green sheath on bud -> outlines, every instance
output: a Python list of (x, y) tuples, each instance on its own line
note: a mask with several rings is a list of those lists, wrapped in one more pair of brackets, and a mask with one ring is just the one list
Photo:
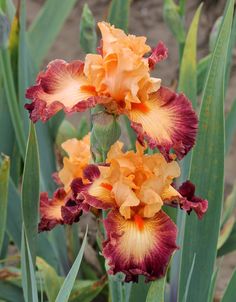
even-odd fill
[(104, 162), (107, 154), (110, 149), (111, 146), (119, 139), (121, 132), (120, 127), (117, 121), (117, 117), (112, 114), (107, 113), (102, 111), (95, 113), (92, 116), (92, 121), (93, 125), (91, 135), (91, 149), (93, 157), (95, 162)]
[(185, 39), (185, 31), (183, 21), (179, 13), (179, 7), (175, 4), (173, 0), (165, 0), (164, 3), (163, 14), (164, 20), (167, 25), (174, 36), (179, 43), (184, 43)]

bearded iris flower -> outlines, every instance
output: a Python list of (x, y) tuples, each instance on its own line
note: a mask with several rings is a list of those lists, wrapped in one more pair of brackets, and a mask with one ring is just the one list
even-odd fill
[(25, 96), (33, 101), (25, 106), (29, 111), (33, 122), (39, 120), (45, 121), (62, 109), (67, 113), (86, 110), (99, 104), (103, 105), (108, 113), (118, 115), (123, 114), (128, 116), (132, 127), (137, 134), (137, 138), (143, 145), (145, 140), (151, 148), (158, 147), (165, 157), (169, 160), (169, 153), (172, 148), (180, 160), (191, 149), (194, 143), (197, 129), (197, 118), (188, 99), (182, 94), (177, 94), (161, 85), (161, 79), (151, 77), (150, 72), (159, 61), (167, 57), (167, 50), (161, 41), (153, 51), (146, 43), (146, 38), (129, 35), (105, 22), (100, 22), (98, 25), (102, 36), (101, 45), (98, 49), (99, 54), (88, 54), (85, 58), (85, 63), (79, 60), (68, 63), (62, 60), (55, 60), (49, 63), (46, 71), (38, 74), (36, 85), (29, 88)]
[[(85, 165), (85, 157), (81, 157), (81, 166), (79, 164), (80, 157), (73, 148), (72, 139), (62, 145), (71, 146), (69, 158), (64, 158), (64, 167), (58, 174), (58, 178), (62, 179), (60, 175), (67, 176), (69, 181), (64, 178), (63, 183), (64, 187), (57, 190), (52, 200), (48, 200), (46, 208), (45, 203), (45, 193), (41, 193), (41, 221), (39, 226), (40, 230), (48, 230), (58, 223), (70, 224), (77, 221), (82, 213), (94, 209), (103, 209), (109, 211), (104, 223), (107, 237), (103, 244), (103, 255), (108, 261), (111, 275), (122, 271), (125, 275), (125, 281), (137, 281), (139, 275), (144, 275), (149, 282), (164, 275), (172, 253), (177, 249), (176, 241), (177, 233), (177, 227), (162, 208), (166, 205), (177, 206), (189, 213), (194, 210), (200, 219), (206, 211), (208, 204), (206, 200), (194, 196), (194, 186), (189, 181), (185, 183), (177, 191), (173, 185), (173, 181), (180, 176), (180, 167), (175, 160), (168, 162), (161, 153), (150, 155), (144, 153), (145, 149), (137, 142), (137, 152), (132, 151), (122, 152), (122, 143), (118, 142), (113, 145), (108, 153), (107, 159), (104, 165), (89, 164), (89, 157), (87, 157), (87, 165)], [(71, 154), (77, 154), (73, 160), (78, 164), (73, 172), (65, 162), (72, 161)], [(52, 217), (52, 213), (60, 213), (61, 221)], [(66, 192), (66, 184), (70, 182), (72, 173), (74, 178)], [(77, 142), (78, 147), (85, 142)], [(59, 201), (59, 193), (63, 194)]]
[[(115, 119), (119, 115), (126, 115), (137, 135), (136, 151), (123, 151), (123, 145), (115, 138), (109, 146), (106, 161), (101, 164), (91, 164), (92, 160), (90, 153), (90, 135), (81, 140), (71, 139), (61, 145), (68, 154), (63, 160), (63, 168), (53, 176), (60, 186), (50, 199), (45, 191), (40, 195), (40, 216), (39, 231), (50, 230), (58, 224), (71, 224), (78, 221), (83, 212), (97, 213), (101, 210), (107, 211), (107, 218), (103, 221), (106, 234), (104, 239), (102, 252), (108, 263), (110, 274), (124, 273), (126, 282), (132, 281), (137, 282), (139, 275), (144, 275), (147, 281), (154, 280), (164, 275), (171, 256), (176, 249), (177, 228), (175, 224), (165, 212), (165, 206), (177, 207), (189, 213), (194, 210), (200, 220), (207, 210), (208, 201), (195, 196), (195, 186), (189, 181), (185, 182), (177, 190), (174, 184), (175, 179), (179, 177), (181, 172), (176, 159), (180, 159), (187, 154), (194, 144), (197, 130), (197, 118), (190, 102), (183, 94), (178, 94), (161, 85), (161, 80), (150, 75), (151, 71), (159, 61), (167, 58), (167, 49), (161, 41), (153, 50), (146, 44), (146, 38), (129, 35), (105, 22), (98, 23), (102, 38), (97, 54), (88, 54), (83, 62), (78, 60), (68, 63), (62, 60), (56, 60), (49, 63), (46, 71), (39, 74), (35, 85), (27, 90), (26, 97), (33, 101), (25, 105), (33, 122), (46, 121), (61, 109), (68, 113), (86, 110), (97, 105), (102, 105), (107, 114)], [(145, 154), (147, 146), (152, 149), (157, 147), (161, 153)], [(106, 126), (102, 120), (99, 134), (104, 136)], [(99, 136), (95, 142), (99, 145)], [(97, 126), (93, 122), (93, 130)]]

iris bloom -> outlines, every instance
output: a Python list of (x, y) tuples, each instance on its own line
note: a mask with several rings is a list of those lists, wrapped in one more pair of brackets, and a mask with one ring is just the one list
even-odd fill
[(112, 146), (108, 154), (106, 166), (88, 165), (84, 171), (84, 179), (88, 180), (83, 184), (82, 179), (75, 179), (71, 185), (75, 198), (92, 207), (99, 209), (110, 209), (107, 217), (104, 222), (107, 235), (107, 239), (103, 244), (103, 255), (107, 258), (111, 273), (123, 272), (126, 276), (124, 281), (138, 281), (138, 275), (145, 275), (147, 280), (153, 280), (164, 275), (171, 255), (176, 248), (177, 227), (162, 209), (164, 205), (178, 206), (188, 212), (195, 211), (200, 219), (206, 211), (208, 205), (207, 201), (194, 196), (194, 186), (189, 182), (184, 183), (178, 192), (173, 185), (173, 180), (180, 176), (180, 169), (177, 161), (167, 162), (162, 154), (144, 155), (144, 148), (137, 144), (137, 152), (131, 151), (124, 153), (121, 148), (123, 146), (119, 142)]
[(150, 72), (159, 61), (167, 57), (167, 50), (161, 41), (153, 50), (146, 44), (146, 38), (129, 35), (105, 22), (100, 22), (98, 25), (102, 36), (101, 45), (98, 49), (98, 54), (87, 54), (84, 63), (78, 60), (68, 63), (62, 60), (55, 60), (49, 63), (46, 71), (39, 73), (35, 85), (27, 90), (26, 97), (33, 101), (25, 106), (29, 110), (31, 119), (35, 122), (39, 120), (46, 121), (61, 109), (67, 112), (83, 111), (98, 104), (102, 104), (108, 112), (116, 115), (124, 114), (129, 117), (131, 125), (137, 134), (138, 140), (142, 143), (147, 142), (150, 148), (158, 147), (167, 159), (172, 148), (180, 159), (191, 149), (194, 143), (197, 129), (197, 118), (188, 99), (182, 94), (177, 94), (161, 85), (161, 79), (151, 77)]
[(61, 186), (54, 194), (51, 200), (46, 192), (42, 192), (40, 196), (40, 213), (41, 219), (39, 225), (39, 230), (41, 231), (50, 230), (58, 224), (71, 224), (78, 221), (82, 213), (82, 207), (75, 202), (72, 197), (72, 193), (70, 185), (73, 179), (80, 177), (81, 179), (83, 176), (83, 169), (87, 166), (90, 161), (90, 138), (88, 134), (82, 140), (78, 140), (74, 138), (66, 141), (62, 144), (62, 148), (66, 151), (68, 155), (63, 158), (63, 167), (54, 177)]

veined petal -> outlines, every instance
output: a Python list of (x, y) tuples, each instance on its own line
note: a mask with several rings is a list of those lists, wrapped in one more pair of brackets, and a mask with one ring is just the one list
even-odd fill
[(131, 220), (126, 220), (120, 215), (118, 211), (111, 211), (104, 222), (108, 238), (103, 245), (103, 255), (107, 258), (110, 269), (109, 273), (114, 274), (118, 272), (122, 272), (126, 275), (125, 282), (133, 281), (137, 283), (139, 275), (144, 275), (147, 281), (154, 280), (164, 275), (169, 261), (172, 254), (177, 247), (176, 245), (177, 229), (175, 225), (167, 215), (162, 211), (158, 212), (153, 218), (141, 218), (141, 216), (136, 216)]
[(70, 112), (83, 111), (90, 107), (95, 106), (97, 102), (96, 97), (95, 89), (87, 80), (83, 72), (84, 66), (83, 62), (79, 61), (79, 60), (68, 63), (62, 60), (54, 60), (48, 64), (46, 71), (39, 73), (35, 86), (30, 87), (26, 92), (26, 98), (32, 99), (32, 103), (24, 105), (25, 107), (30, 113), (30, 117), (34, 123), (39, 120), (45, 121), (62, 109), (66, 112)]
[(189, 214), (193, 210), (194, 210), (200, 220), (206, 212), (208, 208), (208, 201), (200, 198), (194, 195), (195, 193), (195, 186), (189, 181), (187, 181), (182, 184), (178, 190), (177, 190), (171, 186), (170, 186), (163, 191), (161, 196), (164, 201), (164, 204), (176, 207), (178, 206)]
[(65, 189), (59, 188), (54, 194), (51, 200), (46, 192), (42, 192), (40, 196), (40, 220), (38, 228), (39, 228), (39, 232), (44, 231), (48, 231), (54, 228), (58, 224), (71, 224), (78, 221), (82, 213), (81, 209), (77, 203), (71, 199), (69, 195), (63, 190)]
[(166, 88), (162, 87), (155, 93), (151, 94), (149, 99), (147, 102), (140, 104), (133, 104), (133, 107), (129, 113), (129, 117), (131, 121), (131, 125), (136, 132), (139, 140), (142, 144), (146, 140), (150, 148), (158, 147), (159, 149), (168, 160), (172, 159), (169, 153), (172, 148), (180, 160), (185, 154), (187, 154), (194, 144), (197, 130), (197, 117), (189, 100), (182, 94), (177, 94)]
[[(90, 181), (90, 183), (84, 184), (82, 179), (76, 179), (72, 182), (71, 187), (74, 194), (75, 198), (82, 201), (82, 205), (87, 205), (94, 207), (98, 209), (108, 209), (114, 207), (114, 199), (111, 193), (113, 187), (110, 183), (104, 176), (96, 165), (91, 164), (86, 167), (84, 171), (84, 177)], [(106, 167), (100, 167), (103, 171), (110, 168)]]
[(165, 45), (161, 40), (157, 45), (152, 51), (151, 55), (148, 58), (149, 67), (150, 69), (154, 69), (155, 65), (159, 62), (167, 58), (168, 54), (168, 50)]

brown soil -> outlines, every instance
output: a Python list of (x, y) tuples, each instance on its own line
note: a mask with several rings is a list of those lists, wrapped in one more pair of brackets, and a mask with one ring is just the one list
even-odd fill
[[(162, 12), (163, 0), (134, 0), (131, 7), (129, 31), (134, 34), (147, 36), (149, 45), (154, 46), (160, 40), (164, 41), (169, 49), (169, 58), (158, 66), (158, 75), (162, 78), (165, 85), (169, 85), (174, 82), (177, 77), (178, 71), (178, 51), (176, 42), (163, 21)], [(51, 59), (60, 58), (67, 60), (82, 58), (84, 55), (79, 46), (79, 25), (82, 8), (85, 1), (81, 0), (78, 3), (65, 24), (55, 43), (49, 53), (45, 61), (45, 66)], [(209, 33), (215, 20), (223, 11), (226, 0), (208, 0), (203, 7), (202, 17), (201, 15), (198, 45), (198, 54), (199, 58), (208, 53), (208, 41)], [(217, 295), (221, 294), (229, 278), (236, 263), (235, 258), (236, 252), (225, 257), (219, 276), (217, 287)], [(87, 2), (97, 21), (106, 19), (109, 2), (108, 0), (88, 0)], [(231, 188), (236, 178), (236, 171), (235, 167), (232, 163), (236, 163), (236, 155), (235, 148), (232, 148), (230, 153), (226, 161), (226, 183), (227, 187)], [(229, 90), (227, 95), (226, 110), (228, 110), (235, 96), (236, 70), (236, 53), (234, 50), (234, 63)], [(44, 1), (40, 0), (27, 0), (28, 19), (28, 23), (32, 22), (42, 5)], [(187, 10), (187, 24), (190, 23), (194, 13), (200, 2), (197, 0), (189, 0)], [(233, 144), (236, 147), (236, 137)]]

